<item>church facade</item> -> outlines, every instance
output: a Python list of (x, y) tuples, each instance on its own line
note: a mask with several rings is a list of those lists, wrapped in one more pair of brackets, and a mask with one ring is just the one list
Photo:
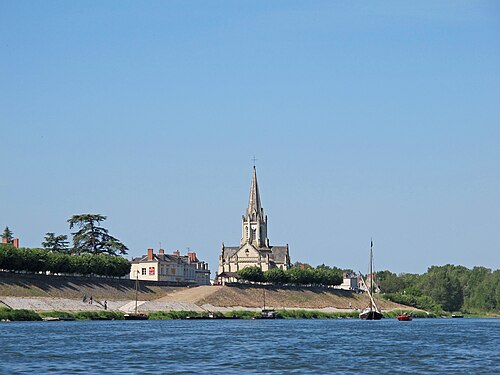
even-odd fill
[(278, 268), (283, 270), (287, 270), (291, 264), (288, 245), (284, 246), (271, 246), (269, 242), (267, 227), (268, 220), (261, 205), (260, 195), (257, 180), (256, 169), (254, 165), (248, 207), (245, 214), (242, 217), (242, 236), (239, 246), (231, 247), (226, 247), (223, 242), (221, 254), (219, 258), (218, 277), (220, 279), (224, 278), (227, 280), (236, 279), (236, 272), (246, 267), (256, 266), (260, 268), (264, 271), (274, 268)]

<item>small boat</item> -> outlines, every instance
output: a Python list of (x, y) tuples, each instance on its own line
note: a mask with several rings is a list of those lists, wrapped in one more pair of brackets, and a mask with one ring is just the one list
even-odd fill
[(266, 291), (264, 288), (263, 293), (263, 308), (260, 315), (254, 317), (253, 319), (276, 319), (277, 315), (276, 311), (273, 309), (266, 309), (266, 304), (265, 299), (266, 295)]
[(401, 315), (396, 316), (398, 317), (396, 318), (400, 321), (411, 321), (412, 319), (412, 318), (411, 314), (405, 313)]
[[(375, 302), (374, 297), (373, 299), (374, 285), (373, 262), (373, 250), (372, 252), (373, 245), (373, 241), (371, 241), (370, 253), (370, 257), (369, 274), (371, 277), (370, 288), (367, 287), (367, 291), (370, 298), (370, 302), (369, 306), (362, 311), (359, 315), (360, 320), (382, 320), (383, 316)], [(361, 275), (363, 283), (367, 286), (365, 281)]]
[(125, 320), (149, 320), (148, 315), (140, 313), (128, 313), (130, 314), (125, 314), (124, 317)]
[(276, 311), (274, 310), (264, 309), (261, 311), (261, 315), (256, 316), (252, 319), (276, 319), (277, 315)]
[(139, 272), (138, 270), (136, 275), (135, 290), (135, 312), (133, 313), (128, 313), (124, 315), (124, 319), (127, 320), (149, 320), (148, 315), (142, 313), (138, 313), (138, 282), (139, 284), (138, 277)]
[(460, 314), (453, 314), (452, 313), (451, 318), (463, 318), (464, 316)]

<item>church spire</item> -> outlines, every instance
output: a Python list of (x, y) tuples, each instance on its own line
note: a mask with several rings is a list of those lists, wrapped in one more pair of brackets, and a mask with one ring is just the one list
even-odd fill
[(248, 242), (257, 248), (269, 247), (269, 241), (267, 237), (267, 218), (264, 214), (264, 211), (261, 205), (260, 195), (257, 181), (257, 177), (255, 165), (254, 164), (248, 207), (246, 210), (246, 214), (242, 218), (242, 235), (241, 244), (242, 246)]
[(261, 215), (261, 211), (262, 211), (259, 191), (258, 187), (256, 169), (255, 164), (253, 168), (253, 173), (250, 192), (248, 209), (247, 210), (247, 215), (251, 216), (254, 221), (257, 215)]

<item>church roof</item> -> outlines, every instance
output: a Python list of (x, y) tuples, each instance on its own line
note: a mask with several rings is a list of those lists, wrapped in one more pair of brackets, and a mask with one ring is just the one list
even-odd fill
[(231, 257), (241, 248), (239, 247), (224, 247), (223, 250), (223, 255), (226, 257)]
[[(270, 260), (276, 263), (287, 263), (287, 257), (289, 253), (288, 246), (271, 246), (268, 248), (261, 248), (256, 250), (261, 253), (270, 253)], [(228, 247), (224, 246), (223, 249), (223, 254), (222, 254), (224, 258), (229, 258), (235, 255), (242, 247)]]
[(287, 256), (289, 252), (288, 246), (271, 246), (271, 253), (272, 251), (270, 258), (276, 262), (277, 263), (286, 263)]

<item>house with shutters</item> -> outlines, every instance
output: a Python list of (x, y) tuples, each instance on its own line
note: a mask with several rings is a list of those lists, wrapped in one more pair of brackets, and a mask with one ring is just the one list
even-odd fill
[(199, 260), (195, 252), (190, 251), (185, 255), (181, 255), (178, 249), (171, 254), (166, 254), (162, 248), (156, 255), (153, 249), (149, 249), (146, 255), (132, 259), (131, 264), (130, 279), (134, 279), (149, 281), (160, 281), (184, 283), (191, 283), (199, 285), (210, 285), (210, 272), (208, 263)]

